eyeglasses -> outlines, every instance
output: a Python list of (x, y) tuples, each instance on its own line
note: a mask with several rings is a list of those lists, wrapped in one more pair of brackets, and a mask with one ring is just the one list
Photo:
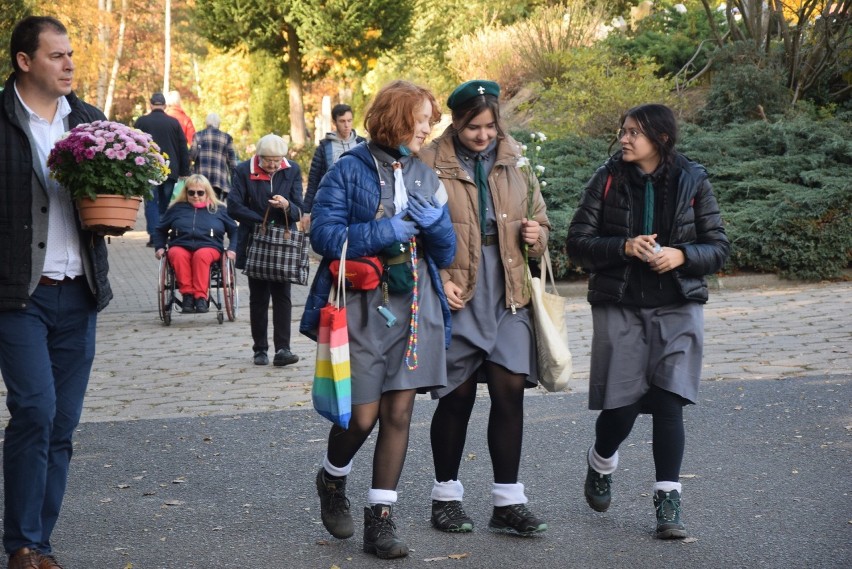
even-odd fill
[(283, 157), (277, 156), (259, 156), (260, 161), (264, 163), (271, 164), (276, 164), (280, 163), (283, 159)]
[(202, 197), (206, 195), (206, 190), (187, 190), (186, 192), (188, 196), (193, 196)]
[(635, 141), (640, 135), (644, 135), (643, 131), (633, 128), (627, 129), (621, 128), (617, 133), (617, 139), (620, 140), (626, 136), (629, 142)]

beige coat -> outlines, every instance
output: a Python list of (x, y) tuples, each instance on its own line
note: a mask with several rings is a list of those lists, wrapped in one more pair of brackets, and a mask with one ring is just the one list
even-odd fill
[[(451, 266), (441, 271), (443, 282), (451, 281), (462, 288), (461, 297), (465, 303), (473, 296), (481, 251), (481, 237), (479, 225), (478, 191), (475, 182), (461, 166), (455, 152), (451, 128), (448, 128), (442, 135), (420, 151), (419, 156), (422, 161), (433, 168), (445, 186), (449, 197), (449, 208), (457, 239), (456, 255)], [(498, 142), (495, 164), (489, 176), (489, 184), (497, 221), (500, 253), (505, 272), (507, 308), (523, 307), (529, 303), (529, 295), (524, 286), (527, 272), (523, 256), (521, 233), (521, 221), (527, 216), (528, 174), (516, 166), (522, 154), (519, 142), (508, 136)], [(546, 248), (550, 226), (546, 213), (546, 207), (537, 182), (534, 182), (533, 198), (534, 204), (532, 218), (543, 226), (537, 243), (529, 248), (529, 256), (540, 257)]]

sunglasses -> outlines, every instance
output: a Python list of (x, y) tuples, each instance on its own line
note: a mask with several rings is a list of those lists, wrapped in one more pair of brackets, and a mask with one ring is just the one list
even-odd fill
[(187, 190), (186, 192), (188, 196), (193, 196), (202, 197), (206, 195), (206, 190)]

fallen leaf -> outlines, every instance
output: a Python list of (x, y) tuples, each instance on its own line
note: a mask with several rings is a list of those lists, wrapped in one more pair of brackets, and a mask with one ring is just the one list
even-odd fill
[(683, 538), (682, 543), (693, 543), (698, 541), (698, 539), (694, 537), (688, 537), (684, 539)]
[(169, 506), (177, 506), (185, 504), (185, 502), (184, 501), (176, 500), (169, 500), (164, 502), (164, 505)]
[(128, 484), (118, 484), (116, 487), (116, 488), (121, 489), (125, 489), (130, 488), (130, 485)]
[(743, 409), (743, 407), (739, 405), (738, 405), (734, 407), (734, 410), (738, 410), (738, 411)]
[(459, 559), (463, 559), (469, 557), (470, 553), (462, 553), (460, 554), (452, 554), (448, 555), (449, 558), (454, 560)]

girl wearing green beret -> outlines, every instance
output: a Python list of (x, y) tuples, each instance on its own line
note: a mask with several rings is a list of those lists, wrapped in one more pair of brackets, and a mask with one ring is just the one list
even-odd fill
[(539, 257), (546, 248), (550, 226), (539, 187), (530, 188), (528, 175), (517, 166), (522, 155), (520, 145), (502, 130), (499, 111), (499, 86), (492, 81), (474, 80), (460, 85), (448, 99), (453, 121), (443, 134), (420, 152), (422, 161), (433, 167), (448, 191), (450, 212), (458, 243), (454, 262), (441, 274), (452, 315), (452, 337), (447, 354), (447, 386), (433, 390), (432, 395), (439, 400), (430, 429), (436, 480), (432, 492), (432, 526), (444, 532), (470, 532), (474, 523), (462, 507), (464, 489), (458, 475), (478, 383), (486, 383), (492, 400), (487, 436), (494, 477), (492, 490), (493, 508), (488, 526), (493, 531), (529, 536), (544, 532), (548, 526), (528, 509), (524, 486), (518, 479), (523, 433), (524, 389), (537, 385), (536, 353), (531, 319), (527, 308), (531, 298), (525, 283), (526, 267), (523, 250), (526, 244), (532, 257)]

